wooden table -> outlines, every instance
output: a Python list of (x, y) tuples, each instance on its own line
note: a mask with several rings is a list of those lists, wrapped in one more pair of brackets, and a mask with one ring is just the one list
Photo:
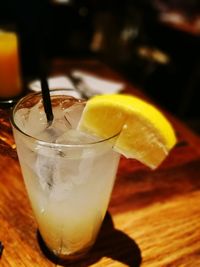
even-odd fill
[[(200, 137), (196, 135), (178, 120), (166, 113), (177, 131), (178, 143), (162, 166), (154, 172), (134, 160), (121, 159), (119, 169), (108, 212), (105, 219), (98, 239), (94, 247), (84, 260), (76, 263), (65, 265), (78, 267), (89, 266), (103, 266), (162, 267), (166, 266), (181, 267), (200, 267)], [(49, 267), (56, 265), (44, 255), (40, 248), (37, 238), (37, 228), (25, 189), (16, 153), (15, 146), (9, 121), (9, 111), (0, 109), (0, 162), (1, 166), (0, 183), (0, 239), (3, 243), (4, 249), (0, 261), (0, 267)], [(55, 73), (64, 73), (74, 68), (78, 67), (104, 77), (116, 80), (122, 80), (119, 76), (104, 65), (94, 61), (70, 61), (66, 62), (58, 60), (51, 65)], [(126, 90), (142, 97), (146, 97), (131, 84), (125, 83)]]

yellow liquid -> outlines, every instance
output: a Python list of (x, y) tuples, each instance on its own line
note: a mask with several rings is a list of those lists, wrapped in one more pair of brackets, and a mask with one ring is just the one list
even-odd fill
[(5, 98), (14, 97), (20, 94), (22, 90), (21, 78), (20, 73), (20, 67), (18, 50), (18, 46), (17, 37), (15, 33), (11, 33), (5, 32), (0, 31), (0, 98)]
[[(53, 253), (59, 256), (66, 257), (88, 249), (92, 246), (95, 241), (106, 212), (115, 179), (119, 159), (119, 155), (110, 149), (101, 153), (96, 150), (96, 155), (83, 159), (66, 159), (66, 166), (73, 166), (80, 170), (76, 174), (77, 176), (83, 176), (83, 180), (80, 182), (67, 174), (72, 171), (65, 166), (66, 180), (61, 183), (55, 184), (49, 193), (47, 188), (43, 190), (36, 173), (28, 166), (23, 157), (21, 161), (22, 170), (29, 196), (38, 224), (40, 232), (46, 244)], [(90, 172), (84, 169), (83, 161), (87, 162), (91, 161)]]

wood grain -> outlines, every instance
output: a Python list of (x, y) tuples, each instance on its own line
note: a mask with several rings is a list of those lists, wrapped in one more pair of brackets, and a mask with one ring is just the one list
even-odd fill
[[(152, 171), (135, 161), (122, 158), (108, 211), (95, 246), (85, 258), (78, 262), (64, 264), (70, 267), (100, 266), (119, 267), (123, 266), (140, 267), (200, 267), (200, 137), (196, 135), (177, 119), (166, 113), (176, 129), (178, 139), (178, 143), (164, 163), (156, 171)], [(16, 153), (15, 146), (9, 121), (9, 111), (0, 109), (0, 164), (1, 168), (0, 181), (0, 239), (5, 247), (0, 260), (0, 267), (48, 267), (55, 266), (55, 262), (47, 256), (40, 246), (37, 234), (37, 228), (25, 189)], [(104, 65), (97, 62), (85, 61), (81, 63), (75, 62), (63, 62), (57, 61), (54, 65), (55, 73), (60, 73), (76, 66), (80, 67), (112, 79), (119, 80), (119, 76)], [(130, 84), (126, 82), (126, 91), (148, 98)]]

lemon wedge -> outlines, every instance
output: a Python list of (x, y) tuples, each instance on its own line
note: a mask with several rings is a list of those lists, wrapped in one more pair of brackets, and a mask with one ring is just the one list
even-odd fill
[(114, 145), (114, 149), (126, 157), (136, 159), (146, 165), (153, 169), (157, 168), (161, 163), (165, 159), (176, 142), (176, 137), (172, 126), (163, 114), (154, 106), (146, 102), (135, 96), (122, 94), (113, 94), (109, 95), (98, 95), (88, 100), (84, 109), (78, 128), (82, 131), (90, 133), (103, 138), (108, 138), (119, 133), (119, 134)]

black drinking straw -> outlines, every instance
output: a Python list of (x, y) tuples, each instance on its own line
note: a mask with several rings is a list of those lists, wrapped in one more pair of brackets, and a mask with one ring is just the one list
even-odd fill
[(42, 92), (43, 104), (47, 120), (47, 121), (50, 126), (52, 122), (54, 117), (53, 115), (51, 101), (50, 97), (50, 93), (48, 83), (46, 76), (43, 71), (41, 71), (40, 76)]
[[(33, 25), (32, 33), (35, 40), (34, 47), (37, 57), (38, 68), (41, 85), (43, 102), (44, 110), (45, 112), (48, 125), (50, 126), (53, 120), (54, 116), (53, 117), (52, 107), (49, 88), (47, 77), (47, 73), (48, 65), (46, 55), (45, 56), (46, 46), (45, 38), (46, 24), (43, 23), (47, 20), (48, 22), (48, 14), (47, 10), (46, 1), (41, 1), (42, 3), (41, 2), (40, 8), (36, 8), (35, 11), (37, 10), (37, 14), (34, 14), (30, 19), (30, 20)], [(33, 7), (37, 7), (37, 5)]]

